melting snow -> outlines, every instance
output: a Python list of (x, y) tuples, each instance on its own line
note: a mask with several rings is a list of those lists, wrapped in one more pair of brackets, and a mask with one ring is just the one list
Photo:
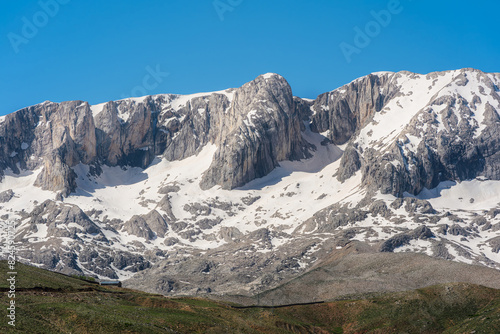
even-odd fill
[(440, 183), (439, 186), (430, 190), (424, 189), (416, 198), (428, 200), (435, 209), (446, 209), (459, 210), (465, 207), (469, 210), (487, 210), (496, 207), (500, 204), (500, 181), (482, 181), (477, 179), (459, 183), (448, 181)]

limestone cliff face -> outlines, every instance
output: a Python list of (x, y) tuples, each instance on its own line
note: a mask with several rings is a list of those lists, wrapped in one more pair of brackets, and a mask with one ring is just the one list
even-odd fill
[(175, 109), (176, 105), (168, 105), (160, 116), (158, 121), (159, 127), (159, 132), (166, 139), (161, 143), (164, 147), (163, 152), (163, 156), (169, 160), (180, 160), (186, 158), (195, 154), (209, 142), (214, 142), (224, 129), (224, 112), (229, 108), (231, 103), (229, 98), (232, 94), (213, 93), (208, 95), (196, 96), (187, 100)]
[(212, 165), (204, 176), (201, 187), (205, 189), (218, 185), (226, 189), (241, 186), (257, 177), (262, 177), (275, 168), (279, 161), (304, 157), (305, 151), (300, 133), (301, 121), (289, 84), (279, 75), (269, 74), (258, 78), (240, 88), (217, 93), (199, 94), (193, 96), (161, 95), (115, 101), (92, 107), (86, 102), (74, 101), (59, 103), (48, 102), (21, 110), (8, 116), (0, 126), (0, 143), (2, 148), (0, 170), (9, 168), (18, 173), (18, 165), (23, 169), (43, 168), (35, 184), (47, 190), (61, 191), (64, 196), (75, 190), (75, 182), (71, 168), (80, 163), (85, 164), (125, 165), (147, 167), (157, 155), (161, 155), (169, 160), (180, 160), (196, 154), (209, 142), (218, 146)]
[(113, 166), (118, 165), (126, 165), (139, 166), (144, 168), (148, 166), (155, 156), (155, 126), (160, 107), (151, 97), (146, 97), (142, 103), (137, 103), (132, 100), (112, 101), (105, 104), (102, 110), (95, 116), (97, 141), (97, 149), (100, 162)]
[(37, 163), (30, 159), (31, 152), (33, 149), (30, 144), (35, 141), (34, 131), (39, 121), (39, 114), (34, 111), (35, 107), (29, 107), (5, 116), (5, 119), (0, 124), (0, 173), (3, 178), (5, 169), (9, 168), (16, 173), (20, 172), (18, 166), (22, 169), (32, 169)]
[[(334, 118), (328, 108), (314, 116), (319, 131), (330, 130), (329, 134), (332, 141), (342, 143), (346, 138), (350, 138), (337, 175), (342, 182), (361, 170), (363, 185), (373, 190), (400, 196), (405, 192), (417, 194), (425, 187), (429, 189), (435, 187), (442, 181), (451, 180), (460, 181), (482, 176), (495, 180), (500, 180), (499, 165), (500, 96), (498, 94), (498, 76), (471, 69), (465, 69), (460, 71), (433, 73), (425, 77), (406, 72), (380, 75), (376, 81), (370, 75), (357, 83), (363, 83), (363, 87), (373, 87), (361, 100), (358, 96), (356, 101), (366, 101), (351, 108), (347, 100), (354, 100), (349, 92), (353, 84), (337, 90), (347, 95), (337, 103), (339, 110), (348, 110), (339, 123), (334, 123), (325, 128), (326, 123), (317, 120)], [(380, 132), (377, 128), (385, 113), (389, 113), (400, 106), (401, 117), (408, 117), (408, 123), (398, 125), (397, 112), (392, 116), (395, 124), (386, 138), (370, 138), (374, 132)], [(427, 95), (422, 93), (417, 101), (413, 99), (415, 84), (419, 80), (429, 86)], [(410, 112), (410, 117), (404, 114), (420, 103), (418, 109)], [(339, 137), (336, 132), (341, 126), (344, 136)], [(359, 86), (356, 91), (364, 91)], [(359, 121), (365, 119), (364, 123)]]
[(311, 117), (313, 131), (322, 133), (328, 131), (327, 137), (335, 144), (341, 145), (345, 143), (352, 137), (356, 130), (365, 125), (370, 120), (374, 113), (380, 111), (386, 102), (397, 94), (397, 87), (390, 84), (390, 77), (387, 75), (374, 75), (370, 74), (338, 89), (328, 93), (320, 94), (311, 107), (313, 113)]
[(44, 158), (43, 168), (41, 172), (38, 176), (34, 184), (36, 186), (40, 187), (45, 190), (49, 190), (59, 192), (63, 196), (67, 196), (72, 192), (76, 190), (76, 174), (68, 165), (63, 162), (58, 154), (54, 153), (49, 156)]
[(79, 163), (90, 164), (96, 157), (96, 142), (94, 121), (88, 103), (80, 101), (71, 101), (58, 104), (49, 102), (23, 109), (15, 113), (6, 116), (5, 121), (0, 126), (0, 140), (2, 148), (1, 166), (3, 171), (7, 167), (18, 173), (17, 164), (23, 169), (35, 169), (41, 166), (43, 169), (36, 183), (44, 189), (51, 190), (62, 190), (66, 195), (74, 189), (73, 173), (69, 168)]
[(162, 95), (146, 97), (141, 102), (132, 99), (106, 103), (96, 117), (97, 147), (99, 159), (110, 165), (127, 164), (145, 167), (151, 162), (155, 155), (161, 155), (169, 160), (180, 160), (198, 153), (206, 144), (211, 143), (218, 147), (212, 164), (205, 174), (200, 186), (204, 189), (219, 185), (226, 189), (230, 189), (241, 186), (257, 177), (262, 177), (274, 169), (279, 161), (304, 157), (304, 147), (300, 133), (300, 119), (290, 87), (283, 77), (269, 74), (258, 78), (240, 88), (219, 93), (203, 94), (184, 99), (174, 95)]
[(215, 142), (218, 148), (210, 168), (205, 172), (201, 185), (202, 189), (207, 189), (219, 184), (225, 189), (230, 189), (241, 186), (252, 180), (266, 175), (276, 167), (279, 161), (303, 158), (305, 154), (300, 131), (300, 120), (290, 87), (283, 77), (276, 75), (264, 75), (249, 83), (234, 92), (234, 99), (229, 109), (223, 114), (219, 114), (217, 127), (220, 131), (215, 138)]
[(71, 167), (79, 163), (89, 164), (96, 158), (96, 146), (95, 127), (89, 103), (80, 101), (70, 101), (58, 104), (48, 103), (38, 107), (33, 111), (39, 116), (39, 122), (34, 130), (34, 135), (35, 139), (32, 143), (32, 153), (37, 157), (44, 157), (49, 156), (52, 152), (56, 152), (60, 155), (62, 162)]

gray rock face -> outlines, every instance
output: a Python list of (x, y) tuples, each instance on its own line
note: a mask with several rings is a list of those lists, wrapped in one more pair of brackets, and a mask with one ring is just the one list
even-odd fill
[(386, 75), (369, 75), (344, 86), (340, 89), (318, 96), (311, 108), (315, 112), (312, 116), (312, 128), (317, 132), (324, 132), (329, 131), (328, 138), (335, 144), (344, 144), (353, 136), (357, 129), (363, 126), (368, 122), (375, 112), (379, 111), (384, 107), (385, 102), (397, 94), (397, 88), (390, 84), (390, 77)]
[(343, 182), (353, 176), (361, 167), (361, 160), (357, 150), (353, 146), (349, 146), (344, 153), (341, 159), (341, 164), (342, 168), (339, 171), (337, 176), (339, 181)]
[(163, 186), (163, 187), (159, 189), (159, 193), (164, 195), (172, 192), (173, 193), (177, 192), (181, 189), (180, 188), (178, 185), (172, 184), (174, 185), (169, 185)]
[(500, 251), (500, 237), (496, 237), (490, 240), (489, 239), (489, 244), (492, 248), (492, 251), (496, 253), (499, 253)]
[(94, 222), (78, 207), (74, 205), (60, 205), (53, 201), (49, 200), (41, 204), (34, 209), (31, 214), (31, 223), (36, 230), (36, 224), (43, 224), (48, 226), (48, 236), (55, 236), (68, 237), (74, 239), (78, 238), (78, 234), (100, 234), (101, 240), (106, 240), (106, 239)]
[(154, 210), (146, 215), (135, 215), (128, 221), (123, 225), (123, 230), (128, 232), (130, 234), (143, 238), (147, 240), (151, 240), (158, 236), (163, 238), (168, 230), (168, 226), (163, 217), (155, 210)]
[(370, 206), (370, 213), (374, 216), (380, 215), (381, 216), (387, 218), (391, 217), (392, 215), (391, 211), (388, 208), (385, 202), (381, 200), (380, 200), (373, 202)]
[(222, 130), (216, 141), (218, 148), (211, 166), (205, 173), (200, 185), (202, 189), (208, 189), (216, 185), (221, 185), (223, 189), (232, 189), (243, 185), (252, 180), (266, 175), (277, 166), (277, 161), (299, 159), (305, 156), (304, 146), (301, 138), (299, 116), (290, 87), (283, 77), (277, 75), (262, 76), (236, 90), (233, 103), (222, 120)]
[[(25, 236), (31, 233), (37, 233), (36, 237), (30, 237), (29, 249), (23, 247), (19, 249), (19, 257), (42, 266), (47, 269), (55, 270), (67, 274), (82, 274), (86, 271), (111, 278), (119, 278), (112, 266), (132, 272), (136, 272), (150, 267), (150, 263), (146, 257), (126, 251), (112, 249), (113, 241), (107, 239), (102, 230), (94, 221), (77, 206), (48, 200), (39, 205), (27, 216), (28, 224), (23, 228), (19, 230), (16, 240), (21, 242)], [(145, 216), (152, 218), (148, 222), (153, 226), (151, 220), (157, 217), (153, 212)], [(68, 242), (69, 238), (73, 242)]]
[(260, 199), (260, 196), (253, 197), (249, 196), (247, 197), (241, 198), (241, 200), (245, 205), (249, 206), (256, 202), (256, 201)]
[(435, 236), (430, 229), (426, 226), (422, 226), (417, 228), (413, 231), (411, 233), (407, 233), (399, 234), (387, 240), (381, 245), (380, 250), (382, 252), (392, 252), (396, 248), (405, 245), (409, 244), (411, 240), (416, 240), (420, 239), (424, 240)]
[[(317, 108), (313, 119), (319, 131), (328, 131), (332, 141), (340, 143), (352, 138), (343, 157), (337, 177), (342, 181), (352, 176), (359, 169), (363, 175), (363, 184), (375, 190), (400, 196), (405, 192), (417, 194), (425, 187), (429, 189), (437, 186), (439, 182), (450, 180), (460, 181), (482, 176), (496, 180), (500, 179), (499, 164), (499, 149), (500, 117), (498, 111), (500, 100), (496, 87), (490, 76), (480, 71), (464, 69), (441, 91), (457, 86), (470, 87), (473, 98), (469, 100), (458, 93), (439, 93), (429, 99), (429, 103), (418, 112), (414, 116), (397, 138), (383, 151), (380, 142), (360, 148), (359, 143), (360, 139), (353, 135), (364, 126), (373, 126), (370, 117), (379, 112), (393, 99), (401, 97), (400, 87), (395, 82), (403, 76), (413, 80), (414, 75), (404, 73), (379, 75), (377, 80), (369, 76), (348, 85), (337, 91), (330, 93), (329, 100), (323, 97), (322, 108)], [(339, 123), (347, 137), (338, 137), (338, 125), (328, 124), (336, 112), (343, 115), (344, 122)], [(365, 92), (361, 99), (367, 104), (346, 103), (346, 98), (356, 102), (360, 92)], [(329, 107), (334, 100), (337, 108)], [(483, 115), (476, 120), (475, 115), (480, 113)], [(472, 85), (472, 79), (481, 85)], [(372, 91), (379, 91), (380, 95)]]
[(166, 214), (167, 215), (163, 217), (166, 221), (167, 222), (172, 222), (178, 220), (175, 216), (172, 211), (172, 207), (168, 195), (165, 195), (158, 203), (157, 207), (162, 209)]
[(464, 236), (468, 236), (469, 234), (464, 228), (459, 225), (455, 224), (449, 228), (447, 232), (452, 235), (457, 236), (459, 235)]
[(347, 206), (343, 206), (339, 204), (334, 204), (316, 213), (309, 219), (304, 222), (294, 233), (299, 233), (299, 231), (308, 232), (315, 230), (324, 233), (329, 233), (334, 231), (339, 227), (346, 226), (366, 219), (369, 212), (359, 208), (348, 208)]
[(0, 193), (0, 203), (5, 203), (10, 201), (14, 195), (14, 193), (11, 188), (7, 190)]
[(0, 169), (11, 168), (15, 173), (19, 172), (17, 164), (24, 169), (34, 169), (41, 165), (45, 167), (36, 184), (47, 190), (61, 190), (66, 194), (74, 190), (73, 176), (69, 168), (81, 162), (87, 164), (92, 162), (96, 156), (96, 143), (94, 122), (88, 103), (80, 101), (71, 101), (58, 104), (48, 102), (38, 105), (23, 109), (7, 116), (5, 121), (0, 126), (0, 142), (3, 149), (0, 158)]
[(150, 228), (144, 218), (136, 215), (132, 217), (129, 221), (127, 221), (123, 227), (123, 230), (127, 232), (132, 235), (138, 236), (147, 240), (152, 240), (155, 236), (154, 232)]
[(240, 230), (234, 227), (222, 227), (220, 231), (220, 236), (224, 241), (229, 242), (239, 241), (243, 236), (243, 235)]
[(153, 210), (145, 216), (144, 217), (144, 218), (147, 223), (149, 227), (158, 237), (163, 238), (168, 231), (168, 225), (162, 216), (155, 210)]
[[(95, 116), (98, 152), (100, 161), (112, 166), (121, 165), (139, 166), (144, 168), (148, 166), (156, 155), (164, 154), (167, 146), (175, 145), (172, 140), (175, 132), (163, 127), (160, 123), (165, 114), (160, 114), (164, 105), (170, 103), (174, 95), (148, 96), (140, 102), (133, 100), (112, 101), (105, 104), (100, 112)], [(179, 159), (183, 156), (172, 156), (171, 160)], [(186, 156), (192, 155), (194, 151), (190, 151)]]
[[(303, 157), (305, 153), (300, 133), (300, 123), (297, 117), (297, 111), (289, 85), (281, 76), (273, 75), (269, 77), (262, 76), (240, 88), (232, 90), (234, 100), (230, 101), (227, 95), (217, 93), (193, 98), (176, 108), (172, 108), (173, 95), (147, 97), (140, 103), (128, 100), (107, 103), (96, 117), (96, 127), (99, 157), (106, 163), (112, 165), (125, 163), (136, 166), (146, 167), (155, 156), (160, 154), (169, 160), (180, 160), (195, 154), (208, 143), (215, 143), (218, 148), (211, 166), (206, 172), (200, 185), (204, 190), (220, 184), (224, 189), (231, 189), (243, 185), (257, 177), (265, 176), (276, 166), (278, 161)], [(127, 115), (126, 121), (118, 116)]]
[(428, 201), (419, 199), (406, 197), (407, 198), (400, 198), (396, 199), (392, 204), (391, 202), (391, 208), (398, 209), (404, 206), (405, 211), (412, 215), (420, 213), (421, 214), (432, 214), (436, 213), (432, 206)]
[(38, 186), (45, 190), (60, 191), (65, 196), (67, 196), (76, 189), (76, 174), (69, 166), (62, 161), (60, 156), (56, 154), (51, 154), (50, 156), (44, 159), (44, 166), (41, 173), (38, 176), (34, 185)]
[[(87, 164), (125, 165), (147, 167), (158, 154), (169, 160), (179, 160), (197, 154), (207, 143), (215, 143), (218, 148), (211, 167), (207, 170), (201, 183), (203, 190), (220, 184), (225, 190), (241, 186), (257, 177), (262, 177), (274, 169), (279, 161), (304, 157), (306, 152), (300, 132), (299, 114), (288, 83), (280, 75), (266, 75), (226, 94), (215, 93), (193, 98), (183, 103), (176, 103), (177, 95), (148, 96), (140, 101), (132, 99), (109, 102), (92, 111), (87, 102), (77, 101), (58, 103), (48, 102), (21, 110), (8, 116), (0, 126), (0, 171), (10, 168), (17, 173), (19, 164), (24, 170), (45, 166), (36, 184), (46, 190), (62, 191), (65, 196), (76, 189), (70, 168), (80, 163)], [(235, 96), (231, 102), (228, 94)]]

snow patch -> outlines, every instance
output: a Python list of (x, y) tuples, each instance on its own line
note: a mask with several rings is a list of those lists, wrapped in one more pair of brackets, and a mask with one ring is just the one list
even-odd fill
[(469, 210), (486, 210), (497, 207), (500, 203), (500, 181), (492, 181), (494, 180), (483, 181), (476, 179), (458, 183), (451, 181), (441, 182), (436, 188), (430, 189), (425, 189), (415, 197), (428, 200), (435, 209), (443, 209), (462, 210), (465, 206)]
[(103, 110), (106, 103), (100, 103), (102, 104), (92, 105), (90, 107), (93, 117), (95, 117)]

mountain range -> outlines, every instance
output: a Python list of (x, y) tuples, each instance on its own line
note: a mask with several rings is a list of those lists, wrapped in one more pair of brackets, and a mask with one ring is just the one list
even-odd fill
[[(253, 296), (279, 286), (288, 302), (305, 301), (292, 282), (326, 282), (318, 272), (329, 272), (338, 280), (316, 296), (332, 297), (330, 287), (349, 294), (379, 291), (397, 291), (453, 281), (463, 281), (499, 288), (500, 250), (500, 73), (486, 73), (471, 68), (423, 75), (404, 71), (372, 73), (312, 100), (295, 97), (288, 82), (279, 74), (264, 74), (239, 88), (189, 95), (161, 94), (91, 105), (87, 101), (46, 102), (0, 117), (0, 216), (3, 222), (15, 221), (18, 259), (23, 262), (63, 273), (124, 280), (124, 285), (167, 295), (196, 294)], [(368, 263), (380, 263), (378, 268), (366, 269)], [(387, 284), (398, 276), (398, 284)]]

